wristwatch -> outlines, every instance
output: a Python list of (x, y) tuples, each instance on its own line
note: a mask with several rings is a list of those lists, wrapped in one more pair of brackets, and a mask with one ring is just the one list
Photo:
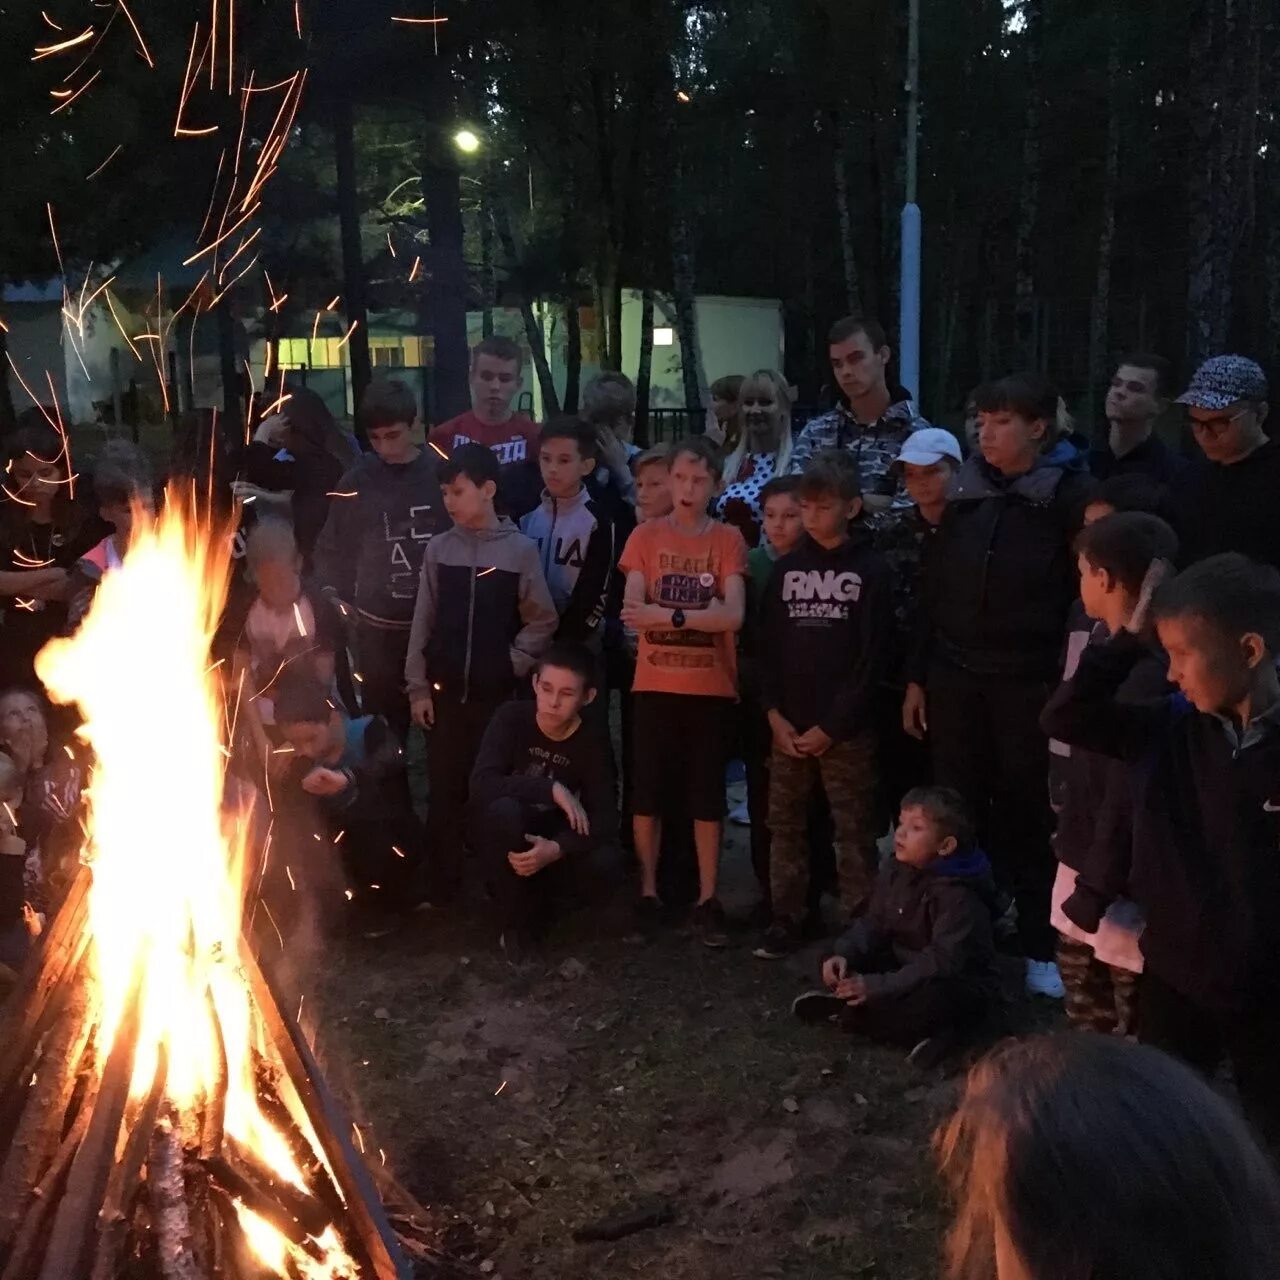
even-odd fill
[(684, 610), (680, 608), (675, 608), (672, 613), (672, 625), (677, 629), (684, 629), (686, 622), (686, 616)]

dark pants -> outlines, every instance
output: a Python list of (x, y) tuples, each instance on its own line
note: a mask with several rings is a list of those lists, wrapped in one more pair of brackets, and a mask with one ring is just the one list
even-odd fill
[(632, 686), (635, 674), (635, 658), (623, 640), (611, 640), (607, 636), (604, 652), (605, 684), (601, 692), (608, 720), (608, 710), (614, 689), (618, 691), (620, 731), (620, 765), (618, 772), (620, 782), (621, 802), (620, 809), (621, 819), (620, 830), (629, 848), (631, 838), (633, 751), (633, 717)]
[(771, 751), (771, 734), (767, 718), (757, 699), (744, 694), (738, 705), (739, 719), (739, 741), (746, 773), (747, 808), (751, 825), (749, 841), (752, 867), (766, 903), (771, 903), (770, 872), (771, 836), (768, 824), (769, 804), (769, 759)]
[(1056, 934), (1049, 923), (1051, 892), (1057, 864), (1051, 848), (1052, 821), (1048, 793), (1048, 746), (1038, 720), (1050, 689), (1044, 681), (1004, 676), (979, 676), (937, 660), (931, 667), (927, 689), (928, 721), (936, 783), (957, 789), (971, 805), (981, 840), (991, 858), (999, 885), (1016, 897), (1020, 943), (1027, 958), (1042, 962), (1055, 959)]
[(1229, 1061), (1242, 1105), (1251, 1122), (1273, 1152), (1280, 1152), (1280, 1095), (1275, 1084), (1280, 1073), (1280, 1006), (1271, 1003), (1238, 1013), (1201, 1006), (1149, 972), (1143, 975), (1140, 989), (1139, 1040), (1176, 1056), (1210, 1078), (1224, 1059)]
[(427, 898), (437, 905), (450, 902), (456, 897), (461, 881), (465, 845), (464, 828), (471, 773), (486, 728), (493, 713), (503, 700), (459, 700), (437, 696), (434, 706), (434, 724), (428, 735), (427, 775), (429, 788), (427, 822)]
[(877, 692), (874, 711), (879, 747), (878, 754), (879, 786), (876, 811), (877, 837), (896, 824), (902, 798), (910, 789), (928, 784), (932, 779), (933, 771), (928, 744), (907, 734), (902, 727), (902, 707), (906, 691), (900, 687), (884, 686)]
[(864, 1005), (846, 1008), (840, 1019), (842, 1029), (882, 1044), (911, 1048), (926, 1038), (934, 1036), (951, 1036), (962, 1038), (976, 1033), (987, 1012), (987, 1001), (972, 988), (953, 979), (932, 979), (902, 995), (870, 1001)]
[(508, 854), (529, 848), (528, 835), (541, 835), (554, 840), (564, 833), (564, 821), (559, 809), (541, 810), (512, 797), (502, 797), (484, 806), (475, 801), (469, 806), (467, 828), (469, 844), (479, 860), (485, 880), (495, 900), (500, 929), (537, 933), (547, 926), (558, 901), (600, 902), (619, 873), (617, 847), (610, 845), (565, 857), (532, 876), (519, 877), (509, 864)]
[(392, 630), (375, 627), (358, 618), (355, 633), (357, 688), (363, 713), (383, 715), (403, 744), (406, 740), (411, 719), (405, 680), (405, 666), (409, 641), (409, 630)]

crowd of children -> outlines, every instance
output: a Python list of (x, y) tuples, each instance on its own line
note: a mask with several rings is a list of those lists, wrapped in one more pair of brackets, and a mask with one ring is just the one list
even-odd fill
[[(259, 478), (302, 457), (334, 489), (308, 494), (304, 531), (284, 504), (266, 504), (241, 535), (249, 590), (230, 604), (218, 641), (247, 708), (242, 776), (268, 793), (284, 839), (325, 829), (361, 923), (377, 932), (398, 912), (451, 907), (472, 881), (493, 900), (494, 933), (513, 960), (539, 943), (558, 901), (605, 894), (622, 879), (624, 847), (639, 867), (633, 930), (650, 938), (670, 923), (663, 872), (691, 835), (694, 935), (713, 948), (732, 941), (719, 891), (728, 762), (745, 764), (751, 856), (761, 895), (753, 955), (777, 961), (823, 934), (822, 891), (832, 889), (842, 930), (794, 1011), (935, 1060), (999, 1026), (998, 947), (1019, 950), (1028, 992), (1062, 998), (1073, 1024), (1161, 1045), (1207, 1072), (1229, 1058), (1244, 1104), (1270, 1142), (1280, 1138), (1270, 1072), (1280, 1061), (1280, 682), (1280, 529), (1270, 512), (1212, 513), (1256, 494), (1257, 467), (1271, 458), (1262, 371), (1237, 356), (1208, 362), (1183, 397), (1203, 459), (1156, 447), (1151, 425), (1168, 404), (1168, 367), (1154, 356), (1126, 357), (1108, 397), (1109, 440), (1089, 453), (1074, 436), (1056, 391), (1037, 375), (1013, 375), (977, 390), (975, 448), (927, 422), (886, 376), (890, 354), (878, 325), (850, 318), (831, 331), (832, 370), (844, 401), (791, 438), (789, 388), (769, 370), (716, 384), (713, 429), (643, 453), (632, 443), (635, 391), (621, 374), (604, 374), (585, 391), (583, 414), (537, 426), (514, 410), (524, 371), (518, 346), (488, 338), (472, 353), (473, 410), (415, 442), (416, 399), (399, 381), (376, 381), (358, 408), (368, 451), (342, 473), (323, 431), (274, 425), (255, 442)], [(9, 686), (29, 686), (34, 634), (76, 624), (98, 579), (118, 565), (153, 485), (137, 451), (109, 450), (94, 477), (99, 523), (71, 518), (58, 488), (67, 471), (39, 429), (15, 436), (8, 472), (35, 516), (6, 511), (0, 584)], [(29, 943), (41, 864), (64, 860), (48, 796), (74, 811), (80, 777), (52, 778), (30, 693), (1, 697), (0, 962)], [(426, 732), (426, 827), (408, 787), (406, 746), (415, 726)]]

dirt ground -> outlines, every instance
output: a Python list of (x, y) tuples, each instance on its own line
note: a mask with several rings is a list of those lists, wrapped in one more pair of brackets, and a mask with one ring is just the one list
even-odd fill
[[(650, 945), (618, 941), (621, 919), (571, 917), (557, 930), (540, 960), (515, 970), (506, 964), (481, 913), (421, 914), (394, 937), (336, 944), (318, 967), (322, 1051), (360, 1122), (362, 1139), (436, 1217), (451, 1251), (502, 1278), (661, 1275), (666, 1280), (762, 1277), (918, 1280), (936, 1276), (945, 1213), (930, 1160), (930, 1135), (956, 1097), (957, 1079), (915, 1072), (898, 1054), (861, 1045), (830, 1029), (801, 1026), (788, 1015), (791, 998), (812, 985), (817, 947), (780, 965), (753, 960), (747, 932), (728, 951), (711, 952), (676, 930)], [(575, 1243), (574, 1231), (610, 1215), (639, 1208), (670, 1210), (671, 1220), (612, 1243)], [(742, 833), (732, 833), (726, 858), (726, 905), (744, 910), (753, 896)]]

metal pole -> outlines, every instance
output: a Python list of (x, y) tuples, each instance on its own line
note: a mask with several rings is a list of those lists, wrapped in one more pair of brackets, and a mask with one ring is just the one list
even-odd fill
[(906, 192), (901, 218), (901, 272), (899, 357), (901, 382), (914, 397), (920, 398), (920, 357), (922, 218), (918, 203), (919, 59), (919, 0), (909, 0), (907, 74)]

